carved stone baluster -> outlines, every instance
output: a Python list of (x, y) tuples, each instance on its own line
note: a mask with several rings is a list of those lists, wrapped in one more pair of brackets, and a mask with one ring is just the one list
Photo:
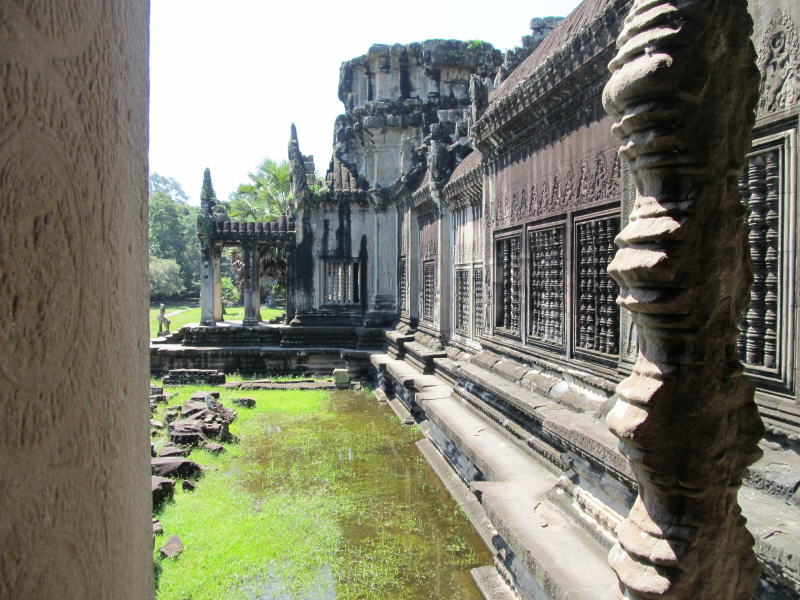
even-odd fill
[(613, 354), (617, 354), (619, 350), (619, 311), (616, 305), (615, 300), (618, 290), (615, 282), (607, 272), (607, 267), (614, 254), (614, 244), (613, 240), (619, 229), (619, 220), (615, 218), (607, 219), (608, 234), (606, 242), (607, 252), (607, 261), (603, 268), (605, 287), (605, 306), (607, 325), (606, 353)]
[[(745, 209), (746, 213), (745, 222), (749, 215), (749, 200), (750, 196), (748, 179), (749, 167), (749, 160), (745, 160), (746, 164), (742, 171), (739, 181), (739, 191), (740, 199)], [(737, 348), (738, 354), (741, 360), (746, 360), (746, 332), (747, 328), (746, 313), (742, 318), (740, 326), (740, 331), (737, 340)]]
[(503, 298), (504, 302), (503, 311), (503, 328), (507, 329), (511, 329), (511, 253), (510, 240), (507, 239), (502, 241), (503, 259), (503, 280), (504, 290)]
[(475, 268), (473, 274), (474, 306), (474, 331), (476, 336), (477, 336), (483, 333), (483, 268)]
[(407, 298), (407, 260), (405, 256), (400, 258), (399, 265), (399, 280), (398, 282), (400, 306), (401, 311), (406, 312), (408, 311)]
[(529, 335), (532, 337), (538, 337), (538, 325), (539, 303), (538, 288), (539, 290), (538, 275), (537, 238), (534, 231), (529, 234), (529, 249), (530, 253), (529, 264), (529, 318)]
[(579, 309), (579, 335), (578, 346), (585, 349), (588, 345), (588, 324), (587, 319), (589, 308), (589, 294), (588, 290), (589, 270), (587, 235), (587, 224), (582, 224), (578, 227), (579, 249), (580, 247), (579, 258), (579, 300), (580, 304)]
[(765, 163), (763, 154), (751, 159), (748, 169), (748, 179), (750, 187), (749, 215), (747, 221), (749, 232), (748, 237), (753, 268), (753, 283), (750, 295), (750, 304), (746, 314), (746, 321), (747, 325), (745, 346), (747, 363), (760, 366), (763, 362), (763, 342), (764, 328), (763, 319), (765, 290), (766, 212), (766, 190)]
[(556, 248), (554, 244), (554, 230), (550, 229), (542, 232), (543, 243), (546, 250), (543, 259), (544, 265), (544, 279), (543, 284), (545, 301), (544, 324), (544, 337), (545, 341), (552, 342), (555, 335), (555, 321), (554, 316), (556, 308), (554, 289), (555, 265), (555, 258)]
[(617, 44), (619, 49), (609, 68), (613, 73), (603, 93), (604, 108), (617, 120), (612, 130), (623, 140), (619, 155), (630, 164), (636, 187), (636, 200), (627, 225), (617, 238), (619, 249), (608, 270), (621, 286), (618, 303), (632, 312), (639, 341), (639, 356), (631, 376), (618, 385), (616, 403), (606, 419), (631, 463), (640, 491), (626, 521), (617, 530), (618, 541), (608, 558), (620, 581), (620, 599), (743, 600), (751, 598), (760, 571), (736, 496), (747, 469), (760, 455), (757, 443), (764, 430), (753, 399), (753, 386), (744, 376), (736, 351), (737, 326), (748, 300), (751, 267), (742, 208), (737, 191), (738, 172), (749, 143), (758, 79), (750, 37), (752, 25), (745, 0), (635, 0)]
[(597, 320), (596, 331), (597, 329), (596, 345), (596, 349), (601, 352), (605, 352), (608, 333), (608, 327), (606, 307), (606, 289), (605, 282), (608, 264), (610, 260), (607, 254), (607, 246), (608, 232), (606, 220), (601, 220), (596, 223), (596, 259), (595, 292), (594, 302), (596, 307)]
[(596, 239), (596, 223), (590, 221), (586, 226), (587, 281), (587, 299), (586, 322), (587, 335), (586, 336), (586, 348), (591, 350), (596, 348), (597, 333), (596, 328), (596, 316), (597, 296), (596, 283), (599, 273), (597, 262), (595, 241)]
[(778, 152), (771, 151), (766, 154), (766, 212), (765, 219), (766, 229), (765, 276), (763, 365), (768, 368), (776, 368), (778, 314), (779, 256), (778, 249), (780, 233), (778, 205), (780, 200), (779, 195), (779, 185), (780, 177), (778, 159)]
[(515, 333), (519, 333), (520, 329), (520, 281), (519, 277), (520, 271), (521, 245), (520, 240), (520, 236), (513, 236), (510, 241), (510, 255), (511, 263), (510, 267), (511, 281), (511, 324), (510, 329)]
[(556, 229), (556, 254), (555, 258), (556, 262), (555, 289), (556, 298), (555, 298), (557, 309), (554, 317), (556, 321), (556, 334), (554, 340), (559, 345), (563, 344), (564, 336), (564, 311), (563, 307), (564, 297), (564, 242), (563, 229), (560, 227)]
[(558, 308), (556, 289), (557, 265), (557, 254), (558, 250), (556, 240), (556, 236), (557, 228), (547, 230), (544, 234), (547, 247), (546, 260), (546, 286), (547, 308), (545, 317), (546, 333), (546, 341), (553, 343), (557, 335), (557, 320), (556, 315)]

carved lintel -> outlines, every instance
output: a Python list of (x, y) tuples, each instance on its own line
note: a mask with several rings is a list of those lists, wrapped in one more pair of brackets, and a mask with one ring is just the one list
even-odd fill
[(743, 376), (736, 343), (741, 314), (748, 302), (753, 273), (747, 245), (747, 227), (738, 192), (738, 176), (749, 141), (759, 81), (750, 36), (752, 26), (745, 0), (636, 0), (617, 41), (618, 53), (609, 65), (612, 75), (602, 95), (605, 108), (616, 120), (613, 130), (622, 140), (620, 156), (629, 163), (636, 186), (636, 198), (629, 222), (616, 239), (619, 249), (608, 269), (621, 288), (617, 303), (631, 311), (638, 333), (639, 353), (632, 375), (619, 384), (617, 401), (606, 421), (632, 465), (640, 491), (627, 520), (621, 526), (609, 560), (620, 581), (620, 599), (750, 599), (760, 571), (736, 496), (747, 468), (761, 455), (756, 443), (764, 431), (753, 398), (753, 387)]

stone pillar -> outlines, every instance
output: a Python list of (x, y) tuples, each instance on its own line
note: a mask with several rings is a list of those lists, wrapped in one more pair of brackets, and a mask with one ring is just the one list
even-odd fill
[(221, 277), (221, 262), (222, 246), (215, 246), (212, 252), (212, 270), (213, 292), (213, 319), (216, 321), (223, 321), (222, 308)]
[(451, 242), (453, 222), (451, 211), (440, 202), (437, 223), (437, 235), (439, 239), (439, 253), (436, 276), (437, 280), (436, 309), (435, 316), (440, 336), (443, 339), (448, 338), (452, 333), (454, 322), (452, 317), (453, 297), (451, 290), (454, 273), (452, 262), (452, 247)]
[(0, 463), (0, 597), (46, 600), (85, 598), (153, 599), (153, 575), (148, 421), (147, 210), (148, 3), (138, 0), (29, 0), (25, 3), (0, 2), (0, 183), (0, 341), (0, 402), (3, 422)]
[(639, 354), (631, 375), (617, 386), (618, 400), (606, 420), (632, 464), (640, 492), (626, 521), (620, 527), (609, 560), (620, 581), (620, 599), (750, 599), (760, 572), (736, 496), (748, 466), (759, 458), (758, 440), (764, 431), (753, 398), (753, 386), (744, 378), (736, 347), (738, 329), (752, 279), (743, 210), (737, 190), (738, 175), (749, 143), (758, 79), (750, 36), (752, 25), (744, 0), (635, 0), (617, 44), (620, 51), (610, 64), (612, 76), (602, 95), (606, 109), (617, 121), (612, 130), (623, 140), (619, 155), (630, 164), (637, 194), (629, 222), (617, 238), (619, 249), (608, 270), (620, 285), (619, 305), (631, 311), (638, 332)]
[(242, 247), (244, 259), (244, 291), (243, 295), (244, 309), (243, 325), (257, 325), (261, 322), (260, 315), (260, 287), (258, 267), (258, 246), (254, 243), (248, 243)]
[(294, 258), (294, 245), (288, 247), (284, 250), (286, 258), (285, 291), (285, 324), (289, 324), (295, 317), (295, 292), (296, 288), (294, 274), (296, 268)]
[(201, 325), (208, 326), (212, 326), (216, 324), (214, 316), (214, 250), (208, 241), (201, 240), (200, 290)]

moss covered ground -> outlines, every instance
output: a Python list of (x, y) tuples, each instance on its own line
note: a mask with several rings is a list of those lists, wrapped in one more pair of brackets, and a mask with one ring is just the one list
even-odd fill
[[(159, 600), (380, 599), (479, 599), (467, 573), (471, 567), (492, 562), (467, 520), (414, 447), (421, 434), (415, 427), (401, 427), (396, 417), (368, 393), (349, 391), (246, 391), (257, 401), (256, 409), (237, 409), (240, 418), (230, 427), (240, 443), (226, 444), (227, 452), (217, 457), (198, 449), (190, 457), (207, 468), (195, 491), (176, 490), (175, 500), (159, 512), (165, 533), (156, 539), (156, 549), (176, 532), (184, 540), (185, 550), (176, 560), (156, 560)], [(168, 404), (179, 404), (201, 387), (184, 386), (164, 390), (178, 393)], [(223, 405), (242, 394), (221, 389)]]

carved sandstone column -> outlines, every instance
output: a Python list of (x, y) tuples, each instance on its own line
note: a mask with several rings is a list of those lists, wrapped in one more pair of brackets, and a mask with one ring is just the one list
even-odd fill
[(212, 253), (213, 263), (213, 317), (215, 321), (223, 321), (222, 306), (221, 279), (221, 268), (222, 250), (221, 246), (215, 246)]
[(749, 142), (758, 81), (750, 35), (752, 27), (745, 0), (635, 0), (618, 41), (618, 53), (610, 65), (612, 76), (604, 91), (604, 107), (617, 121), (612, 130), (623, 140), (619, 155), (629, 163), (638, 190), (629, 223), (616, 239), (619, 250), (608, 269), (620, 286), (619, 304), (632, 312), (639, 339), (639, 354), (632, 375), (618, 385), (618, 400), (607, 421), (632, 464), (641, 490), (628, 518), (621, 526), (609, 560), (620, 580), (620, 598), (749, 599), (760, 571), (736, 498), (747, 467), (761, 455), (756, 443), (764, 431), (753, 400), (753, 386), (743, 377), (735, 343), (752, 276), (742, 209), (736, 183)]
[(213, 326), (217, 323), (214, 318), (214, 278), (215, 274), (214, 263), (214, 249), (208, 241), (201, 239), (201, 257), (200, 280), (200, 297), (201, 319), (200, 324), (206, 326)]
[(260, 323), (260, 286), (258, 268), (258, 246), (254, 243), (248, 243), (242, 247), (244, 259), (244, 285), (243, 296), (244, 310), (243, 325), (256, 325)]
[(0, 441), (0, 599), (72, 600), (99, 599), (152, 600), (154, 595), (151, 513), (148, 388), (148, 219), (147, 206), (149, 2), (138, 0), (27, 0), (23, 2), (0, 0), (0, 408), (3, 417)]

